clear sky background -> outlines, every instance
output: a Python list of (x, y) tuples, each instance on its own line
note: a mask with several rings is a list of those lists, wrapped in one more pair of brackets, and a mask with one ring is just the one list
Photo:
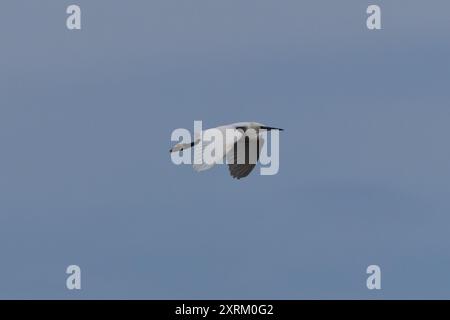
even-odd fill
[[(273, 0), (117, 1), (42, 1), (3, 0), (0, 7), (0, 298), (187, 298), (252, 298), (256, 299), (347, 298), (450, 298), (450, 38), (450, 1)], [(174, 166), (169, 155), (171, 130), (182, 127), (193, 129), (193, 120), (203, 120), (205, 128), (240, 121), (255, 121), (282, 128), (279, 173), (274, 176), (259, 176), (259, 169), (242, 181), (231, 179), (225, 166), (197, 174), (190, 166)], [(82, 291), (67, 291), (65, 268), (72, 263), (82, 268)], [(76, 3), (82, 8), (82, 31), (66, 30), (66, 6)], [(382, 7), (382, 31), (366, 30), (366, 7), (375, 3)], [(366, 287), (366, 268), (373, 263), (382, 267), (382, 291), (369, 291)]]

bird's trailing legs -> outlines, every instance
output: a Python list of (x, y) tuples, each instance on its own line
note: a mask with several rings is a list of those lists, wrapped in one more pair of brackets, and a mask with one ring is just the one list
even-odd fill
[(169, 150), (170, 153), (175, 152), (182, 151), (190, 148), (195, 146), (199, 141), (198, 139), (197, 141), (189, 143), (179, 143), (175, 145), (174, 146), (174, 147)]

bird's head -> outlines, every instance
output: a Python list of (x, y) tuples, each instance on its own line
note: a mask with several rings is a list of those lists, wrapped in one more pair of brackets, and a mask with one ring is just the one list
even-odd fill
[(236, 129), (241, 129), (245, 131), (249, 129), (252, 129), (256, 131), (263, 130), (269, 130), (267, 131), (273, 130), (277, 130), (282, 131), (284, 130), (280, 128), (270, 127), (265, 125), (261, 123), (255, 122), (242, 122), (244, 123), (239, 123), (236, 125)]
[(252, 123), (254, 129), (257, 130), (261, 129), (269, 131), (274, 130), (276, 130), (283, 131), (284, 129), (273, 127), (267, 126), (263, 124), (259, 123)]

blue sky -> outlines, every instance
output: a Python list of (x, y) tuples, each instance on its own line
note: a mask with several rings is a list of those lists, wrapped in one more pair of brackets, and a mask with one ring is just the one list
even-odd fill
[[(40, 1), (4, 0), (0, 16), (0, 249), (0, 298), (112, 298), (163, 299), (230, 298), (279, 299), (326, 298), (450, 298), (450, 232), (450, 158), (449, 137), (450, 9), (449, 1), (297, 1), (291, 0), (199, 1)], [(240, 121), (255, 121), (286, 129), (281, 135), (279, 174), (270, 177), (253, 174), (240, 182), (230, 178), (225, 166), (197, 174), (188, 166), (173, 166), (169, 154), (171, 130), (182, 127), (193, 129), (193, 120), (203, 120), (205, 128)], [(65, 28), (66, 7), (75, 2), (82, 7), (82, 31), (70, 31)], [(368, 31), (365, 25), (367, 5), (380, 4), (382, 11), (382, 31)], [(382, 267), (382, 291), (367, 291), (365, 270), (372, 263)], [(66, 290), (66, 266), (77, 263), (82, 269), (82, 291)]]

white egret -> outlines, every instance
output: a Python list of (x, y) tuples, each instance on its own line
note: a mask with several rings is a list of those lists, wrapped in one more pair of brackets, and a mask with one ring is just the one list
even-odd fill
[(231, 142), (227, 139), (223, 138), (223, 150), (214, 150), (215, 158), (212, 162), (193, 163), (193, 168), (197, 171), (203, 171), (211, 168), (218, 163), (224, 163), (224, 159), (228, 165), (230, 175), (234, 178), (239, 179), (248, 176), (255, 166), (259, 158), (260, 153), (264, 143), (264, 139), (260, 130), (275, 130), (284, 131), (280, 128), (271, 127), (255, 122), (239, 122), (205, 130), (201, 133), (196, 133), (192, 142), (188, 143), (178, 143), (171, 148), (169, 152), (182, 152), (197, 145), (202, 141), (202, 147), (194, 148), (194, 158), (204, 159), (204, 151), (213, 141), (206, 141), (199, 136), (203, 133), (203, 137), (213, 135), (218, 132), (222, 133), (222, 137), (228, 137), (231, 131), (234, 137)]

